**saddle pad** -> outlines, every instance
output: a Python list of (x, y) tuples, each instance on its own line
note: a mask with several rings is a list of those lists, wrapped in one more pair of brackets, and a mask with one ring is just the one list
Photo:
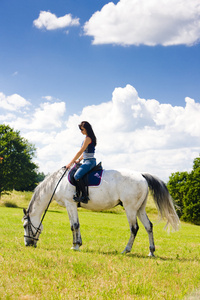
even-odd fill
[[(101, 170), (97, 170), (91, 171), (83, 177), (84, 182), (88, 184), (88, 186), (98, 186), (100, 185), (103, 173), (103, 169), (99, 169)], [(76, 169), (74, 168), (72, 168), (68, 175), (68, 179), (71, 184), (75, 186), (75, 178), (74, 180), (73, 176), (76, 171)]]

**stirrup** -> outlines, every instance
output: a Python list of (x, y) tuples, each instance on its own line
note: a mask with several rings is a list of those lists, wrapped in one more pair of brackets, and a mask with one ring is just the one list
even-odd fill
[(80, 202), (81, 196), (80, 197), (79, 193), (77, 193), (73, 195), (73, 200), (76, 202)]
[(81, 198), (80, 202), (87, 204), (88, 202), (88, 200), (90, 200), (88, 196), (81, 196)]
[(83, 203), (87, 204), (88, 203), (89, 197), (87, 196), (78, 196), (74, 195), (73, 198), (74, 201), (78, 203), (82, 202)]

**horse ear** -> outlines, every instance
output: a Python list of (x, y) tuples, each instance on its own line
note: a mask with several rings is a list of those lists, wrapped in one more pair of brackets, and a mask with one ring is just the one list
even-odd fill
[(27, 214), (26, 210), (27, 209), (23, 208), (24, 216), (28, 215)]

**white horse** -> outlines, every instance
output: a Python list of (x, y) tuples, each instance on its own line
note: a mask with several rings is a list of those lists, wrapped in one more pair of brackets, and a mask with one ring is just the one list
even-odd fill
[[(174, 230), (178, 230), (179, 220), (174, 207), (172, 199), (164, 182), (156, 177), (149, 174), (145, 174), (129, 171), (104, 170), (101, 183), (98, 187), (89, 187), (89, 200), (87, 204), (81, 203), (81, 207), (94, 211), (103, 211), (114, 207), (120, 204), (124, 207), (130, 227), (130, 238), (127, 245), (122, 253), (126, 253), (130, 252), (139, 227), (138, 228), (137, 216), (144, 226), (149, 236), (150, 251), (149, 256), (154, 256), (155, 248), (153, 234), (153, 226), (147, 216), (145, 210), (148, 194), (148, 186), (152, 192), (154, 200), (158, 210), (163, 218), (167, 219), (167, 225), (171, 224)], [(53, 199), (59, 204), (66, 207), (68, 214), (73, 235), (73, 245), (72, 249), (78, 250), (82, 243), (77, 207), (77, 203), (73, 202), (73, 195), (75, 191), (75, 187), (68, 181), (68, 171), (63, 168), (43, 180), (36, 188), (28, 207), (27, 212), (24, 208), (24, 239), (26, 247), (31, 245), (36, 247), (39, 236), (43, 228), (41, 219), (42, 215), (47, 208), (53, 192), (55, 192)], [(64, 170), (66, 173), (55, 190), (56, 185), (63, 174)]]

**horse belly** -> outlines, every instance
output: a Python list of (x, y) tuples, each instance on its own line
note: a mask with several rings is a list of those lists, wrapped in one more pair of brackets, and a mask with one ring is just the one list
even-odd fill
[(119, 203), (119, 199), (116, 194), (115, 194), (110, 191), (102, 184), (100, 187), (94, 188), (96, 187), (91, 187), (89, 190), (89, 196), (90, 200), (88, 201), (87, 208), (88, 209), (95, 211), (100, 211), (109, 209), (114, 207), (115, 206)]

